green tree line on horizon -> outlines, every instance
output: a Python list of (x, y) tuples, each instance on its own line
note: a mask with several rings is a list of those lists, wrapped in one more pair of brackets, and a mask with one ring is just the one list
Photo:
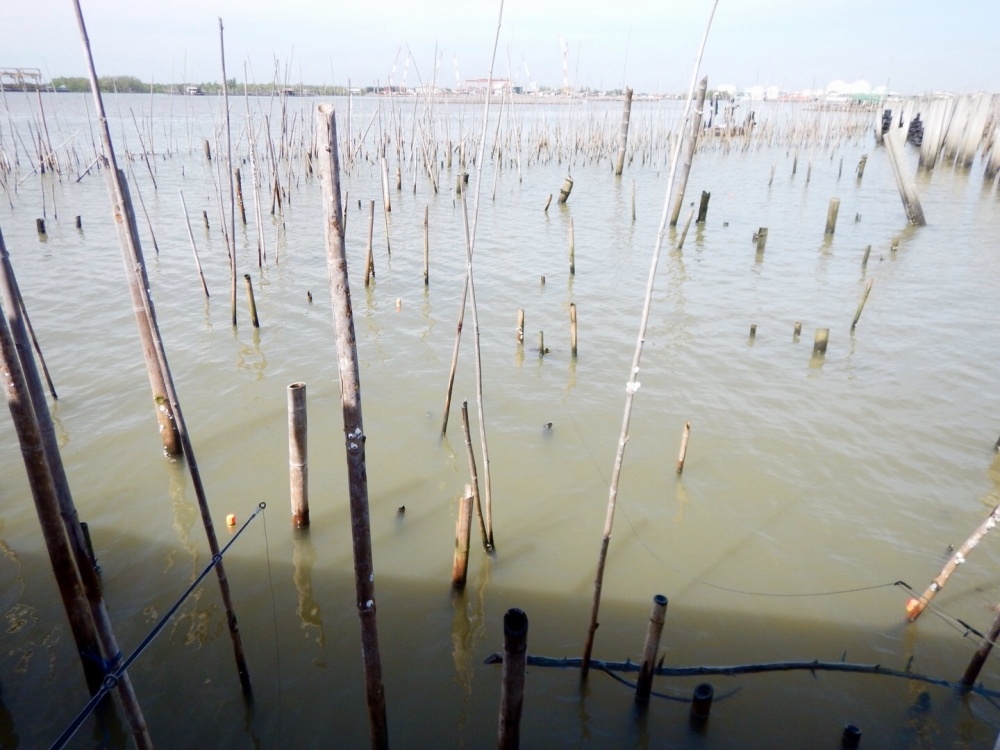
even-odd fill
[[(98, 85), (102, 93), (163, 93), (184, 94), (189, 86), (193, 86), (200, 92), (206, 94), (221, 94), (223, 90), (222, 82), (186, 83), (147, 83), (134, 76), (120, 75), (98, 77)], [(255, 95), (266, 95), (279, 94), (286, 91), (297, 93), (304, 91), (311, 94), (330, 95), (344, 95), (348, 93), (347, 88), (342, 86), (282, 86), (272, 83), (261, 84), (251, 83), (245, 85), (232, 78), (227, 81), (229, 93), (235, 96), (246, 92)], [(84, 77), (53, 77), (50, 83), (52, 89), (77, 93), (90, 91), (90, 80)]]

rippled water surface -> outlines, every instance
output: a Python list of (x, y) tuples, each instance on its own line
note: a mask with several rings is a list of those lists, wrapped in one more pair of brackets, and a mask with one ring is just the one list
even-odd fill
[[(916, 624), (905, 625), (903, 580), (921, 591), (1000, 500), (1000, 467), (991, 461), (1000, 426), (996, 358), (1000, 342), (1000, 197), (977, 161), (970, 171), (944, 166), (917, 178), (928, 226), (908, 229), (885, 151), (869, 134), (876, 116), (813, 112), (800, 105), (772, 105), (756, 115), (764, 125), (806, 127), (803, 136), (705, 139), (695, 159), (684, 204), (711, 192), (706, 223), (692, 224), (681, 250), (669, 228), (658, 267), (609, 554), (595, 658), (638, 660), (654, 593), (670, 598), (661, 650), (669, 667), (811, 660), (876, 664), (956, 681), (995, 614), (1000, 540), (987, 536)], [(616, 179), (605, 152), (593, 159), (591, 136), (615, 138), (621, 103), (523, 104), (491, 112), (490, 143), (499, 117), (503, 154), (485, 162), (476, 234), (474, 272), (497, 551), (488, 558), (474, 542), (466, 593), (453, 597), (449, 584), (458, 498), (469, 478), (459, 408), (464, 399), (477, 426), (472, 312), (467, 313), (448, 434), (439, 434), (465, 266), (461, 204), (452, 193), (459, 162), (442, 168), (437, 194), (422, 168), (420, 143), (474, 138), (483, 115), (475, 104), (382, 101), (381, 128), (400, 127), (405, 143), (388, 145), (390, 172), (401, 163), (403, 190), (392, 189), (388, 244), (380, 197), (377, 99), (337, 100), (340, 135), (367, 136), (345, 172), (348, 260), (360, 362), (378, 609), (391, 742), (396, 747), (482, 747), (494, 742), (501, 670), (482, 661), (502, 644), (502, 613), (515, 605), (528, 613), (530, 654), (581, 656), (625, 393), (668, 176), (665, 134), (679, 118), (677, 103), (635, 103), (632, 161)], [(262, 328), (251, 328), (240, 283), (238, 328), (230, 326), (226, 251), (219, 230), (218, 173), (201, 148), (222, 127), (216, 98), (121, 96), (106, 101), (118, 153), (143, 204), (138, 219), (160, 326), (218, 530), (267, 504), (225, 557), (256, 696), (253, 712), (243, 706), (215, 576), (202, 584), (130, 671), (153, 738), (160, 747), (353, 747), (367, 744), (336, 354), (329, 300), (319, 182), (308, 172), (300, 144), (311, 136), (316, 100), (289, 98), (284, 119), (288, 157), (276, 153), (283, 209), (262, 196), (266, 263), (257, 265), (245, 100), (232, 101), (234, 150), (241, 158), (249, 225), (237, 224), (239, 271), (252, 277)], [(95, 170), (77, 180), (94, 158), (88, 101), (78, 95), (43, 96), (48, 129), (63, 171), (34, 174), (28, 151), (39, 136), (37, 99), (7, 91), (0, 148), (20, 162), (5, 178), (0, 226), (60, 399), (51, 405), (74, 498), (93, 539), (118, 640), (129, 653), (211, 559), (187, 471), (162, 454), (103, 179)], [(582, 692), (576, 671), (529, 668), (522, 731), (524, 746), (835, 747), (845, 723), (859, 725), (867, 747), (991, 747), (1000, 719), (995, 702), (913, 680), (818, 671), (713, 678), (717, 702), (704, 735), (689, 730), (686, 703), (655, 699), (645, 717), (633, 713), (631, 690), (597, 671)], [(0, 415), (0, 747), (37, 747), (52, 742), (86, 702), (86, 691), (43, 545), (11, 419)], [(289, 527), (286, 385), (308, 384), (311, 530), (298, 536)], [(276, 150), (281, 142), (279, 101), (250, 99), (255, 129), (268, 114)], [(87, 723), (73, 746), (124, 745), (118, 730)], [(211, 297), (203, 298), (178, 193), (183, 190)], [(375, 198), (373, 286), (362, 282), (369, 204)], [(685, 699), (700, 678), (658, 678), (653, 690)], [(542, 209), (569, 172), (575, 181), (569, 203)], [(684, 475), (674, 468), (685, 420), (692, 429)], [(423, 284), (423, 218), (429, 216), (430, 284)], [(579, 318), (579, 356), (570, 356), (569, 304)], [(817, 328), (831, 329), (826, 357), (811, 355)], [(841, 199), (836, 233), (824, 236), (827, 205)], [(864, 124), (857, 137), (822, 137), (851, 120)], [(980, 676), (987, 688), (1000, 689), (1000, 670), (990, 661)], [(874, 285), (856, 330), (850, 324), (867, 281)], [(567, 234), (573, 220), (576, 274), (569, 274)], [(525, 343), (514, 340), (518, 308), (525, 311)], [(770, 231), (760, 256), (751, 238), (760, 226)], [(862, 181), (853, 172), (863, 153), (869, 156)], [(48, 234), (37, 236), (34, 220), (45, 215)], [(542, 133), (554, 143), (536, 158)], [(578, 148), (555, 144), (579, 134)]]

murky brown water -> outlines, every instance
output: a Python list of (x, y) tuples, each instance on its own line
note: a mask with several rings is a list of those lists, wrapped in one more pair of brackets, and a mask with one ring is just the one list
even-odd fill
[[(993, 617), (1000, 541), (987, 536), (917, 624), (905, 625), (902, 580), (921, 590), (1000, 499), (1000, 468), (991, 462), (1000, 423), (994, 356), (1000, 343), (1000, 198), (977, 164), (970, 173), (946, 167), (918, 179), (928, 227), (908, 229), (885, 154), (869, 137), (797, 148), (780, 140), (743, 150), (708, 143), (696, 157), (686, 202), (712, 192), (707, 223), (692, 227), (681, 252), (671, 231), (660, 264), (609, 558), (595, 657), (638, 660), (653, 594), (670, 597), (662, 649), (671, 666), (843, 658), (957, 681), (977, 644), (957, 620), (985, 633)], [(438, 195), (404, 156), (402, 192), (392, 191), (390, 256), (380, 210), (375, 221), (376, 283), (362, 285), (368, 200), (380, 197), (378, 164), (363, 160), (343, 178), (365, 420), (379, 620), (392, 746), (482, 747), (495, 741), (500, 671), (482, 659), (500, 647), (503, 611), (517, 605), (530, 616), (529, 653), (576, 657), (582, 651), (624, 394), (667, 177), (663, 146), (635, 159), (620, 181), (581, 151), (529, 164), (537, 132), (616, 132), (619, 104), (517, 105), (503, 127), (522, 131), (521, 181), (508, 151), (493, 194), (494, 164), (485, 169), (475, 260), (498, 554), (489, 560), (474, 546), (467, 592), (455, 599), (449, 588), (457, 498), (468, 478), (458, 405), (466, 398), (476, 413), (469, 317), (448, 436), (442, 443), (439, 428), (464, 266), (461, 214), (451, 192), (458, 166), (443, 169)], [(225, 557), (257, 697), (253, 714), (245, 712), (213, 575), (129, 671), (159, 747), (353, 747), (367, 744), (336, 369), (318, 185), (296, 154), (278, 170), (289, 195), (282, 218), (265, 217), (268, 262), (258, 270), (252, 228), (240, 229), (240, 271), (252, 274), (262, 327), (252, 331), (241, 292), (239, 328), (230, 327), (225, 256), (211, 171), (199, 144), (217, 127), (217, 100), (153, 97), (155, 191), (144, 161), (129, 162), (160, 245), (155, 256), (141, 212), (139, 221), (161, 328), (218, 529), (228, 512), (245, 519), (262, 500), (269, 505)], [(0, 208), (0, 225), (60, 398), (52, 407), (76, 504), (93, 537), (119, 642), (128, 653), (210, 559), (186, 471), (162, 458), (102, 177), (75, 179), (94, 159), (82, 96), (44, 97), (53, 146), (69, 139), (79, 162), (60, 175), (29, 175), (23, 146)], [(630, 689), (596, 672), (582, 694), (574, 671), (531, 668), (521, 732), (524, 746), (837, 747), (844, 723), (862, 727), (864, 747), (992, 747), (1000, 717), (994, 702), (914, 681), (871, 676), (796, 672), (713, 679), (718, 699), (705, 735), (689, 730), (685, 703), (655, 699), (645, 718), (634, 715)], [(0, 417), (0, 605), (0, 747), (37, 747), (53, 741), (86, 702), (86, 692), (43, 546), (7, 410)], [(312, 531), (297, 538), (288, 526), (286, 385), (308, 383)], [(136, 113), (149, 149), (149, 97), (121, 97), (106, 100), (115, 138), (141, 152), (130, 112)], [(474, 105), (436, 104), (436, 140), (478, 130), (480, 114)], [(7, 93), (2, 145), (11, 154), (18, 134), (28, 143), (31, 97)], [(636, 103), (637, 139), (672, 123), (676, 104)], [(765, 122), (837, 124), (841, 117), (785, 105), (758, 114)], [(212, 297), (203, 299), (181, 213), (183, 189)], [(314, 101), (288, 100), (294, 143), (311, 127)], [(569, 170), (576, 181), (568, 205), (541, 209)], [(686, 698), (700, 678), (659, 679), (653, 689)], [(685, 419), (693, 425), (683, 478), (673, 468)], [(424, 206), (430, 215), (430, 286), (422, 285)], [(371, 121), (374, 99), (354, 100), (354, 136)], [(830, 197), (842, 200), (836, 235), (822, 234)], [(569, 303), (579, 316), (579, 357), (569, 356)], [(234, 139), (245, 154), (244, 102), (234, 101)], [(408, 142), (413, 132), (413, 99), (395, 103)], [(811, 358), (813, 332), (831, 329), (826, 359)], [(875, 285), (856, 331), (849, 326), (868, 279)], [(88, 723), (73, 746), (99, 745), (103, 731)], [(751, 237), (761, 225), (770, 228), (766, 252), (757, 259)], [(575, 224), (576, 275), (568, 274), (567, 229)], [(517, 308), (526, 313), (525, 344), (513, 340)], [(1000, 672), (990, 661), (981, 679), (995, 689)], [(852, 176), (861, 154), (870, 154), (863, 181)], [(44, 197), (48, 236), (35, 235)], [(375, 124), (361, 153), (374, 154)], [(551, 353), (536, 353), (540, 330)]]

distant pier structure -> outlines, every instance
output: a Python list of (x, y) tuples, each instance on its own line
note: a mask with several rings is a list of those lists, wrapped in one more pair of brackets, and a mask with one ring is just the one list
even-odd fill
[(42, 75), (40, 70), (36, 68), (8, 68), (0, 67), (0, 88), (28, 91), (36, 91), (42, 89)]

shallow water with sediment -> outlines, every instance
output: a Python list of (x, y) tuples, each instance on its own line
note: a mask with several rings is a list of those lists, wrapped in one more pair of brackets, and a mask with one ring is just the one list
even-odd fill
[[(669, 597), (661, 651), (668, 667), (813, 660), (872, 664), (957, 681), (994, 615), (1000, 540), (986, 536), (916, 624), (906, 624), (904, 581), (920, 592), (1000, 500), (995, 352), (999, 348), (1000, 196), (977, 162), (970, 171), (943, 165), (916, 178), (928, 226), (908, 228), (887, 158), (872, 136), (879, 113), (814, 112), (804, 105), (772, 104), (756, 111), (760, 136), (704, 137), (694, 160), (680, 223), (704, 190), (712, 193), (706, 222), (664, 234), (623, 465), (594, 657), (638, 661), (654, 594)], [(382, 214), (376, 98), (335, 100), (342, 139), (348, 116), (355, 160), (343, 160), (349, 273), (359, 356), (380, 639), (392, 746), (479, 747), (495, 741), (501, 670), (482, 661), (502, 645), (502, 613), (517, 606), (529, 615), (528, 653), (577, 658), (582, 653), (625, 395), (668, 178), (667, 137), (681, 110), (677, 102), (635, 102), (633, 145), (623, 178), (612, 175), (620, 102), (527, 103), (491, 108), (490, 143), (499, 118), (503, 153), (485, 158), (473, 260), (479, 331), (467, 312), (447, 437), (439, 433), (465, 268), (462, 204), (453, 195), (458, 163), (438, 151), (438, 193), (423, 169), (419, 144), (476, 139), (483, 112), (475, 104), (382, 99), (381, 129), (404, 135), (387, 146), (390, 171), (403, 170), (387, 221)], [(242, 524), (262, 501), (267, 504), (224, 557), (256, 696), (252, 711), (243, 704), (215, 575), (206, 579), (129, 671), (155, 743), (162, 747), (355, 747), (368, 742), (356, 607), (340, 401), (319, 185), (302, 155), (318, 100), (292, 99), (232, 101), (234, 149), (242, 169), (248, 225), (237, 220), (238, 272), (251, 274), (261, 328), (251, 328), (240, 283), (238, 327), (230, 325), (228, 259), (219, 229), (218, 98), (121, 95), (105, 100), (119, 157), (143, 203), (138, 219), (159, 325), (222, 543), (229, 512)], [(103, 178), (94, 171), (77, 180), (93, 159), (86, 99), (69, 93), (41, 97), (62, 170), (33, 173), (28, 153), (37, 100), (7, 92), (3, 148), (21, 162), (7, 175), (0, 227), (60, 399), (50, 403), (74, 499), (93, 539), (119, 644), (129, 654), (211, 559), (184, 463), (163, 458)], [(995, 702), (911, 679), (804, 671), (712, 678), (717, 698), (704, 733), (689, 728), (686, 703), (659, 698), (637, 715), (629, 688), (596, 671), (582, 690), (575, 670), (528, 669), (521, 735), (524, 746), (833, 747), (848, 722), (862, 728), (864, 747), (991, 747), (1000, 719)], [(86, 690), (41, 537), (12, 424), (5, 409), (0, 418), (0, 606), (5, 625), (0, 652), (0, 745), (30, 747), (51, 743), (86, 703)], [(482, 480), (477, 424), (485, 419), (497, 550), (488, 557), (473, 538), (468, 587), (458, 596), (450, 588), (455, 514), (468, 474), (459, 408), (467, 400)], [(308, 384), (310, 530), (294, 534), (289, 523), (286, 386)], [(258, 127), (268, 113), (275, 144), (283, 121), (289, 150), (268, 163), (260, 132), (261, 173), (281, 180), (281, 211), (260, 195), (266, 261), (258, 266), (245, 107)], [(120, 728), (87, 723), (72, 746), (125, 745)], [(178, 192), (183, 190), (211, 297), (206, 300), (197, 277)], [(653, 690), (685, 700), (701, 678), (657, 678)], [(373, 284), (363, 285), (369, 200), (375, 200)], [(473, 344), (478, 331), (482, 359), (483, 413), (477, 407)], [(542, 209), (569, 173), (575, 182), (568, 203)], [(674, 470), (685, 420), (692, 430), (683, 475)], [(423, 280), (423, 218), (429, 214), (430, 284)], [(569, 304), (579, 318), (578, 356), (569, 351)], [(1000, 689), (1000, 669), (990, 660), (980, 676), (986, 688)], [(841, 199), (836, 232), (824, 235), (828, 202)], [(813, 334), (830, 329), (826, 356), (813, 356)], [(850, 325), (868, 281), (873, 288), (855, 330)], [(569, 274), (567, 237), (573, 220), (576, 274)], [(518, 308), (525, 309), (524, 342), (514, 338)], [(759, 255), (752, 237), (767, 226), (767, 248)]]

